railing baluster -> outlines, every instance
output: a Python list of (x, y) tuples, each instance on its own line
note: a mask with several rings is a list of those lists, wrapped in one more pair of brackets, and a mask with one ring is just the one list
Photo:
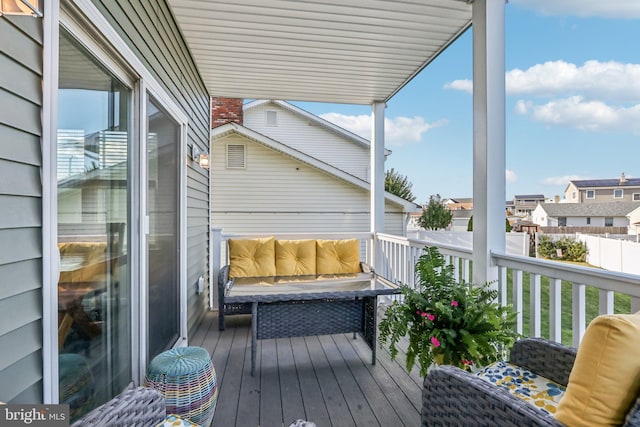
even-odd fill
[(454, 268), (454, 278), (456, 282), (459, 282), (460, 280), (460, 272), (459, 263), (460, 259), (459, 258), (455, 256), (451, 256), (451, 258)]
[(499, 290), (499, 300), (501, 306), (507, 306), (507, 267), (499, 267), (499, 272), (498, 278), (499, 284), (498, 288)]
[(516, 331), (520, 334), (524, 333), (523, 332), (523, 274), (522, 270), (513, 270), (513, 306), (516, 313)]
[(562, 337), (562, 294), (561, 296), (562, 288), (562, 283), (560, 279), (550, 278), (549, 301), (550, 302), (549, 313), (550, 339), (557, 342), (561, 343)]
[(599, 292), (599, 315), (606, 314), (614, 314), (614, 292), (600, 289)]
[(470, 283), (470, 261), (468, 258), (464, 258), (463, 263), (463, 279), (465, 282)]
[(578, 347), (585, 332), (586, 316), (586, 286), (583, 284), (572, 283), (572, 315), (573, 323), (572, 327), (573, 335), (573, 346)]
[(530, 337), (541, 337), (541, 279), (540, 275), (531, 273), (530, 276)]

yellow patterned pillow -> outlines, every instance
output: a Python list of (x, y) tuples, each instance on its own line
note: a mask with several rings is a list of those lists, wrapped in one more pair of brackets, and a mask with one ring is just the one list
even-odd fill
[(316, 264), (317, 274), (333, 274), (356, 273), (360, 272), (359, 253), (359, 243), (357, 239), (351, 239), (347, 240), (316, 240)]
[(275, 240), (275, 246), (276, 268), (276, 276), (316, 275), (316, 240)]
[(604, 315), (596, 317), (589, 325), (578, 350), (575, 362), (570, 375), (565, 396), (560, 402), (556, 414), (556, 419), (564, 424), (571, 426), (623, 425), (626, 414), (640, 392), (640, 312), (634, 315)]
[(241, 240), (233, 239), (228, 239), (230, 265), (229, 278), (244, 277), (253, 277), (276, 276), (275, 259), (275, 240), (272, 236), (268, 238), (254, 239), (245, 239)]

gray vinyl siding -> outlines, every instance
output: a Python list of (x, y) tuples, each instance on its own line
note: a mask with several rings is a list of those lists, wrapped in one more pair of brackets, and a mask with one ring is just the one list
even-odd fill
[[(93, 2), (130, 47), (181, 108), (189, 119), (188, 137), (187, 145), (197, 145), (202, 151), (209, 152), (209, 95), (198, 73), (184, 41), (177, 27), (167, 4), (163, 1), (131, 0), (132, 1), (93, 0)], [(204, 315), (208, 300), (208, 294), (196, 295), (194, 284), (202, 274), (208, 282), (209, 196), (208, 198), (209, 176), (207, 171), (189, 164), (187, 168), (187, 248), (188, 330), (191, 335)]]
[[(269, 103), (247, 110), (244, 115), (244, 123), (246, 127), (311, 156), (366, 181), (369, 181), (369, 152), (368, 148), (318, 124), (310, 121), (291, 111), (274, 104)], [(265, 121), (265, 113), (268, 109), (277, 111), (277, 126), (266, 126)]]
[(0, 401), (14, 403), (42, 402), (42, 220), (41, 147), (42, 67), (43, 33), (42, 20), (29, 17), (14, 17), (0, 16), (0, 307)]
[[(370, 230), (369, 191), (264, 146), (237, 135), (232, 135), (212, 142), (212, 197), (216, 202), (212, 207), (212, 225), (228, 233), (309, 233), (332, 232), (365, 232)], [(386, 200), (385, 232), (404, 236), (402, 207)], [(246, 169), (227, 169), (225, 160), (226, 146), (230, 144), (246, 144)]]

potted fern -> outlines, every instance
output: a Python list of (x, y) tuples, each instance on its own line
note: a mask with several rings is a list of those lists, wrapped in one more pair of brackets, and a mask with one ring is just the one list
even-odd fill
[(425, 375), (432, 364), (447, 364), (470, 370), (477, 365), (483, 366), (503, 358), (518, 336), (514, 328), (516, 315), (510, 306), (503, 307), (497, 303), (498, 291), (490, 288), (489, 284), (473, 285), (455, 280), (453, 265), (446, 265), (444, 256), (434, 247), (425, 247), (416, 265), (417, 284), (415, 289), (403, 285), (401, 301), (394, 301), (387, 309), (384, 317), (379, 326), (381, 345), (389, 344), (392, 360), (398, 355), (398, 341), (408, 335), (409, 344), (406, 354), (406, 366), (408, 371), (418, 362), (421, 375)]

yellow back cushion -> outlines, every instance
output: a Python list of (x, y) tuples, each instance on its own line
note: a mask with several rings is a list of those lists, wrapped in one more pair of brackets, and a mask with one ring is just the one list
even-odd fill
[(602, 315), (594, 319), (588, 327), (578, 351), (575, 363), (571, 372), (565, 396), (561, 399), (555, 417), (559, 421), (569, 426), (584, 426), (623, 425), (625, 417), (640, 390), (640, 312), (633, 315)]
[(276, 240), (275, 244), (276, 274), (278, 276), (309, 275), (316, 275), (316, 240)]
[(268, 238), (252, 239), (245, 239), (241, 240), (233, 239), (228, 239), (230, 266), (229, 277), (233, 278), (238, 277), (253, 277), (276, 276), (275, 259), (275, 240), (272, 236)]
[(357, 239), (351, 239), (347, 240), (316, 240), (316, 266), (317, 274), (333, 274), (356, 273), (360, 272), (359, 253), (359, 243)]

